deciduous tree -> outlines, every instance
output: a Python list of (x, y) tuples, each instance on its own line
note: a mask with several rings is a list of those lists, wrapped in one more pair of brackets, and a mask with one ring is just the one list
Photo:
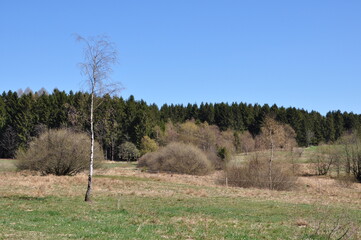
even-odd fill
[(295, 133), (293, 129), (289, 125), (285, 125), (278, 122), (274, 119), (270, 117), (266, 117), (263, 124), (261, 128), (261, 134), (258, 139), (259, 143), (263, 145), (265, 149), (270, 149), (270, 155), (268, 163), (269, 163), (268, 169), (269, 173), (269, 188), (273, 190), (272, 166), (274, 158), (274, 153), (275, 149), (280, 148), (291, 148), (296, 145), (295, 138)]
[(90, 122), (91, 144), (89, 167), (88, 185), (85, 197), (85, 201), (91, 201), (92, 182), (94, 155), (94, 104), (96, 95), (101, 95), (105, 93), (112, 93), (116, 90), (118, 90), (118, 84), (111, 81), (109, 75), (112, 71), (112, 67), (117, 61), (117, 52), (114, 43), (110, 42), (108, 38), (104, 36), (91, 37), (86, 39), (78, 35), (77, 39), (85, 44), (84, 49), (84, 59), (82, 63), (80, 63), (81, 71), (88, 84), (91, 98), (90, 105)]

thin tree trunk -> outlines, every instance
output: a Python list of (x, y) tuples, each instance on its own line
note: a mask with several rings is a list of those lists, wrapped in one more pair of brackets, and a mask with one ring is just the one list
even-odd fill
[(345, 170), (347, 175), (349, 176), (351, 172), (351, 163), (350, 156), (349, 147), (347, 143), (346, 143), (345, 147), (346, 159), (346, 168)]
[(295, 167), (294, 154), (295, 154), (294, 151), (293, 147), (291, 147), (291, 157), (292, 171), (294, 175), (295, 173)]
[(114, 144), (115, 146), (114, 141), (114, 137), (111, 137), (111, 160), (114, 161)]
[(92, 183), (93, 168), (94, 152), (94, 132), (93, 119), (94, 101), (94, 88), (92, 89), (91, 100), (91, 110), (90, 115), (91, 133), (91, 150), (90, 159), (89, 170), (88, 183), (87, 190), (85, 196), (85, 200), (86, 202), (90, 202), (91, 201)]
[(272, 137), (271, 138), (271, 154), (269, 162), (269, 189), (272, 189), (273, 188), (272, 177), (272, 165), (274, 154), (274, 145)]

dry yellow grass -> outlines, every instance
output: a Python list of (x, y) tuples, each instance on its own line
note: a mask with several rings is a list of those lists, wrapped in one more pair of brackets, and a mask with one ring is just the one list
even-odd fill
[[(214, 174), (206, 176), (197, 176), (173, 174), (161, 173), (148, 173), (130, 169), (121, 169), (115, 168), (102, 173), (117, 176), (127, 176), (138, 177), (160, 182), (163, 183), (176, 183), (191, 187), (196, 186), (202, 189), (202, 195), (207, 196), (213, 196), (217, 195), (233, 197), (249, 197), (259, 199), (271, 199), (294, 203), (315, 203), (315, 202), (323, 204), (334, 203), (345, 203), (354, 205), (356, 208), (361, 202), (361, 185), (356, 183), (351, 184), (350, 187), (344, 188), (333, 179), (324, 177), (299, 177), (297, 183), (297, 188), (292, 191), (284, 191), (280, 192), (276, 191), (270, 191), (266, 189), (246, 189), (231, 187), (226, 188), (218, 184), (218, 180), (222, 176), (222, 172), (215, 172)], [(186, 195), (200, 195), (198, 190), (191, 189), (182, 192)], [(163, 190), (159, 190), (158, 194), (161, 194)], [(182, 193), (178, 191), (177, 193)]]
[[(102, 177), (94, 177), (94, 195), (111, 196), (133, 195), (140, 196), (173, 196), (181, 198), (196, 197), (214, 197), (218, 196), (234, 198), (238, 197), (249, 198), (256, 200), (272, 200), (291, 203), (309, 203), (342, 205), (346, 204), (351, 208), (361, 209), (361, 184), (355, 183), (346, 188), (342, 186), (332, 179), (323, 177), (300, 177), (297, 182), (297, 188), (291, 191), (272, 191), (265, 189), (245, 189), (233, 187), (227, 187), (219, 185), (218, 182), (223, 173), (219, 172), (206, 176), (196, 176), (175, 174), (159, 173), (148, 173), (132, 168), (126, 168), (117, 167), (115, 168), (98, 170), (94, 173)], [(38, 197), (49, 196), (82, 196), (85, 192), (87, 177), (85, 173), (71, 177), (65, 176), (43, 176), (35, 175), (29, 172), (10, 172), (1, 174), (0, 179), (0, 191), (2, 196), (23, 195)]]

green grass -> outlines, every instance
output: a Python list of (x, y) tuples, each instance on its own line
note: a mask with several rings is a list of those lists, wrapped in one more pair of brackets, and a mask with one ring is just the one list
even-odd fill
[[(81, 198), (59, 197), (32, 198), (24, 196), (13, 196), (15, 197), (0, 198), (0, 239), (7, 239), (139, 239), (301, 239), (307, 232), (296, 225), (295, 221), (300, 217), (308, 218), (314, 214), (316, 207), (309, 205), (299, 205), (280, 203), (268, 201), (252, 201), (239, 198), (210, 198), (206, 199), (200, 198), (181, 199), (173, 198), (158, 198), (127, 196), (109, 198), (97, 197), (92, 204), (84, 203)], [(353, 212), (354, 220), (361, 218), (360, 212)]]
[(16, 171), (16, 160), (12, 159), (0, 159), (0, 172), (12, 172)]
[(136, 162), (124, 162), (116, 161), (112, 161), (106, 160), (108, 161), (103, 161), (101, 164), (101, 168), (105, 169), (109, 169), (117, 167), (126, 168), (134, 168), (136, 166)]
[(299, 160), (300, 163), (310, 163), (314, 162), (314, 159), (316, 152), (317, 154), (318, 146), (311, 146), (307, 148), (304, 148), (302, 154), (302, 155), (300, 159)]
[[(237, 163), (244, 163), (250, 160), (255, 158), (257, 156), (258, 158), (267, 159), (269, 158), (271, 154), (269, 150), (265, 150), (263, 151), (251, 152), (247, 154), (242, 153), (232, 156), (231, 161)], [(295, 163), (303, 163), (305, 162), (303, 157), (300, 158), (296, 153), (293, 154), (289, 151), (279, 150), (275, 150), (274, 153), (274, 161), (280, 162), (291, 163), (292, 163), (292, 157), (294, 162)]]
[[(274, 153), (274, 159), (275, 161), (291, 163), (292, 161), (297, 164), (310, 163), (311, 163), (313, 158), (316, 153), (318, 148), (320, 147), (316, 146), (310, 146), (312, 147), (305, 148), (301, 148), (295, 149), (293, 153), (289, 151), (279, 150), (275, 150)], [(243, 154), (238, 154), (233, 156), (231, 161), (233, 161), (241, 163), (251, 159), (256, 154), (260, 157), (267, 158), (271, 155), (269, 150), (262, 150), (264, 151), (251, 152), (247, 154), (241, 153)]]
[(152, 179), (139, 177), (133, 176), (128, 176), (114, 175), (116, 176), (112, 175), (94, 175), (95, 178), (104, 178), (120, 180), (127, 181), (152, 181)]
[[(108, 197), (96, 196), (91, 204), (83, 202), (81, 197), (34, 197), (22, 196), (0, 197), (0, 239), (303, 239), (314, 230), (297, 226), (296, 221), (301, 218), (311, 222), (323, 221), (325, 217), (319, 207), (305, 204), (293, 204), (270, 201), (253, 201), (248, 199), (215, 197), (209, 198), (194, 197), (190, 198), (164, 197), (142, 197), (129, 195), (131, 196)], [(348, 210), (350, 221), (360, 224), (361, 212), (354, 210)], [(343, 209), (331, 208), (327, 211), (328, 218), (338, 215)], [(320, 237), (308, 238), (311, 239), (327, 239)]]

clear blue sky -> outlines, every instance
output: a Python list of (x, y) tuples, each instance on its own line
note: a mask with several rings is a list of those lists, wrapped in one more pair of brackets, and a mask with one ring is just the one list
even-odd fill
[(71, 35), (77, 33), (85, 37), (102, 34), (108, 35), (117, 46), (120, 53), (119, 64), (114, 68), (113, 79), (122, 82), (125, 88), (121, 94), (126, 99), (131, 93), (137, 98), (159, 105), (168, 103), (235, 102), (257, 103), (315, 110), (324, 114), (330, 110), (352, 111), (361, 114), (361, 0), (340, 1), (326, 0), (248, 0), (221, 0), (217, 1), (207, 0), (133, 0), (60, 0), (56, 1), (0, 0), (0, 92), (29, 87), (35, 91), (44, 86), (50, 92), (55, 88), (67, 91), (85, 90), (77, 63), (82, 60), (82, 45)]

